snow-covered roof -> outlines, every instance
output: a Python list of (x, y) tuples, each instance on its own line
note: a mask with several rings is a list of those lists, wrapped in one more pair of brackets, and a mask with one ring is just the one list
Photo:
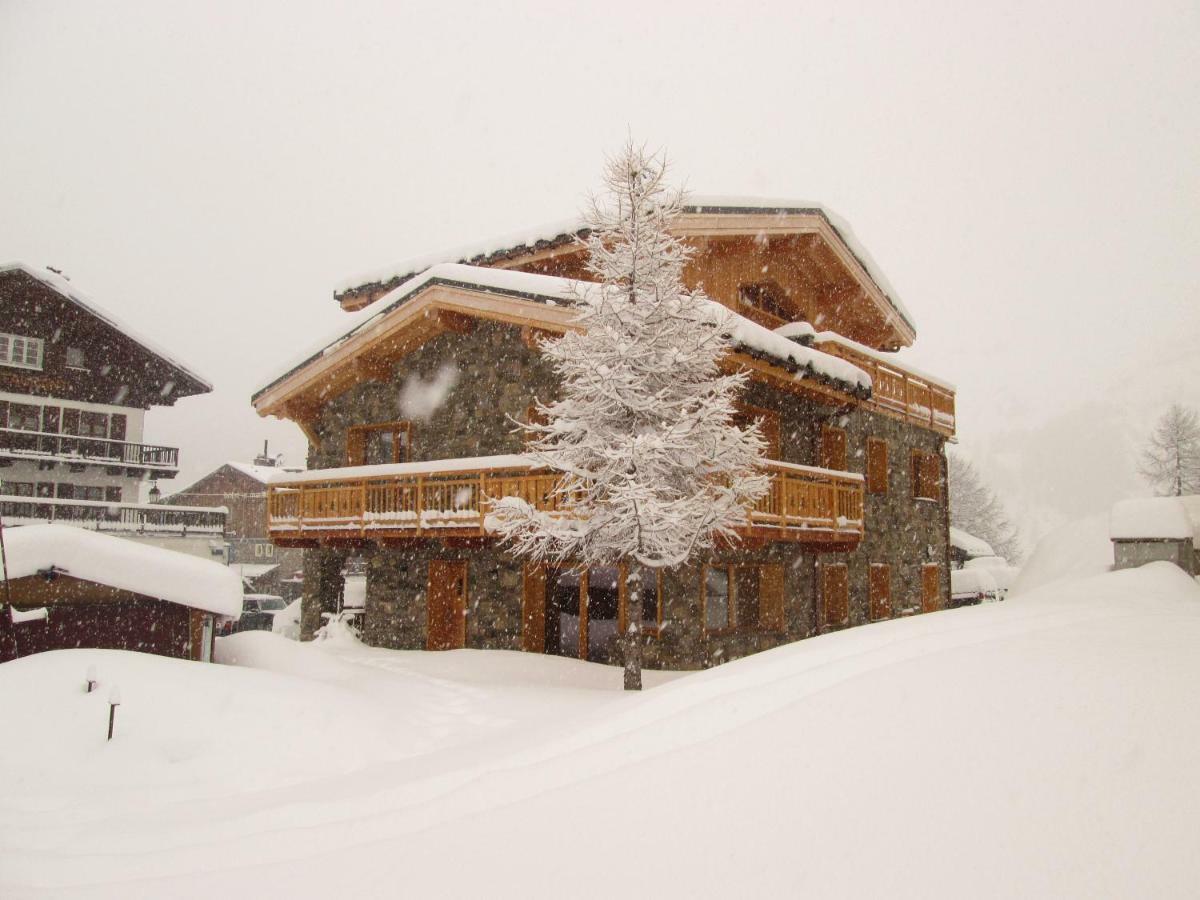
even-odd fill
[[(336, 349), (348, 340), (378, 325), (384, 317), (429, 285), (443, 284), (492, 293), (500, 293), (528, 300), (554, 305), (577, 302), (585, 292), (596, 287), (589, 283), (548, 275), (451, 263), (434, 265), (390, 291), (377, 301), (351, 315), (349, 329), (344, 326), (296, 359), (282, 373), (254, 393), (256, 397), (299, 369)], [(798, 344), (710, 300), (715, 314), (718, 309), (733, 317), (732, 333), (735, 341), (752, 350), (822, 377), (847, 384), (857, 389), (870, 390), (871, 376), (845, 360)]]
[[(929, 374), (909, 364), (907, 360), (902, 363), (897, 353), (880, 351), (845, 337), (837, 332), (828, 331), (812, 332), (812, 339), (817, 344), (832, 343), (846, 348), (886, 365), (899, 366), (908, 373), (928, 383), (945, 389), (952, 392), (956, 390), (955, 385), (938, 377)], [(790, 338), (804, 335), (805, 331), (792, 326), (803, 326), (809, 323), (790, 323), (775, 329), (775, 333)], [(811, 324), (808, 329), (812, 331)]]
[(1110, 515), (1109, 537), (1113, 540), (1195, 540), (1195, 530), (1186, 508), (1178, 497), (1155, 497), (1122, 500), (1113, 505)]
[(265, 564), (259, 563), (234, 563), (229, 565), (229, 569), (236, 573), (240, 578), (247, 579), (254, 579), (269, 573), (278, 567), (278, 563)]
[(269, 466), (257, 465), (235, 461), (229, 461), (226, 465), (264, 484), (268, 483), (277, 475), (281, 473), (295, 473), (304, 471), (303, 467), (275, 466)]
[(139, 345), (197, 383), (207, 392), (212, 390), (212, 384), (159, 345), (136, 332), (123, 322), (102, 308), (65, 278), (52, 272), (19, 261), (0, 265), (0, 274), (19, 271), (41, 282), (77, 306), (114, 328)]
[[(400, 283), (439, 263), (465, 263), (484, 264), (516, 253), (566, 243), (587, 229), (581, 216), (556, 221), (442, 251), (407, 259), (399, 263), (345, 280), (335, 286), (335, 296), (374, 284)], [(847, 222), (819, 202), (792, 199), (715, 195), (688, 195), (683, 206), (683, 213), (772, 214), (782, 215), (813, 214), (825, 219), (906, 323), (915, 330), (915, 321), (882, 270), (858, 239)]]
[(989, 543), (961, 529), (951, 526), (949, 530), (950, 534), (950, 542), (952, 546), (964, 552), (970, 557), (991, 557), (996, 555), (994, 550)]
[(5, 546), (9, 579), (20, 579), (51, 569), (72, 577), (222, 615), (237, 616), (241, 612), (242, 583), (237, 574), (224, 565), (177, 551), (165, 549), (76, 527), (53, 524), (38, 524), (4, 529)]

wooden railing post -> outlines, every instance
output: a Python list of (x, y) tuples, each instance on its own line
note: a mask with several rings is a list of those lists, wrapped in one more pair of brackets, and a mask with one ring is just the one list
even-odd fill
[(416, 499), (415, 503), (416, 521), (417, 532), (421, 533), (423, 522), (424, 498), (425, 491), (424, 477), (418, 474), (417, 479)]

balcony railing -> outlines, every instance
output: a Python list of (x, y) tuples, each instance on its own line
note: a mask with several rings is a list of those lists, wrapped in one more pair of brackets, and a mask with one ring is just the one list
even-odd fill
[(842, 358), (867, 372), (872, 378), (873, 390), (868, 404), (900, 415), (909, 420), (950, 436), (956, 434), (955, 392), (927, 377), (915, 374), (837, 341), (818, 341), (813, 345), (822, 352)]
[(228, 511), (223, 507), (193, 507), (152, 504), (129, 504), (54, 498), (39, 498), (0, 494), (0, 510), (5, 526), (44, 523), (54, 523), (80, 526), (100, 531), (184, 535), (193, 534), (223, 535)]
[(0, 428), (0, 454), (23, 457), (48, 458), (66, 462), (91, 462), (114, 466), (124, 466), (160, 470), (178, 470), (178, 448), (158, 446), (101, 438), (4, 428)]
[[(268, 486), (268, 525), (272, 538), (280, 544), (309, 543), (321, 540), (391, 539), (486, 535), (485, 518), (493, 501), (503, 497), (519, 497), (540, 511), (558, 512), (563, 510), (563, 497), (555, 491), (560, 477), (551, 471), (515, 466), (492, 466), (486, 457), (466, 470), (459, 459), (450, 471), (437, 471), (433, 463), (427, 472), (367, 475), (362, 467), (348, 471), (343, 478), (333, 469), (325, 479), (312, 472), (305, 479), (276, 481)], [(764, 466), (770, 477), (770, 489), (748, 515), (744, 534), (778, 540), (810, 540), (814, 542), (854, 542), (864, 534), (862, 476), (769, 461)]]

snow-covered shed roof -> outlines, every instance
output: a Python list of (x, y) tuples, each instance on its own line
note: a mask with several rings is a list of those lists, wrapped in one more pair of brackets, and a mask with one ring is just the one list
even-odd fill
[[(389, 292), (377, 301), (351, 315), (350, 328), (343, 327), (297, 359), (280, 374), (255, 392), (254, 400), (293, 373), (332, 351), (354, 337), (376, 327), (382, 319), (426, 287), (439, 284), (510, 296), (551, 305), (569, 304), (579, 300), (581, 292), (591, 289), (589, 283), (548, 275), (451, 263), (432, 266)], [(787, 339), (711, 300), (714, 313), (730, 314), (733, 321), (732, 334), (734, 341), (751, 352), (803, 373), (811, 373), (821, 379), (837, 382), (853, 391), (870, 391), (871, 376), (850, 362)]]
[(1186, 507), (1178, 497), (1153, 497), (1118, 501), (1111, 509), (1109, 535), (1112, 540), (1195, 540), (1195, 530)]
[(40, 282), (72, 303), (110, 326), (196, 383), (202, 389), (195, 393), (203, 393), (212, 391), (212, 384), (155, 342), (139, 334), (125, 323), (101, 307), (64, 277), (55, 273), (19, 261), (0, 265), (0, 274), (21, 272)]
[(222, 615), (238, 616), (241, 610), (242, 584), (237, 574), (224, 565), (194, 556), (76, 527), (54, 524), (37, 524), (5, 529), (4, 536), (9, 579), (25, 578), (52, 569), (68, 576)]
[(266, 466), (234, 461), (229, 461), (226, 465), (246, 475), (263, 484), (267, 484), (277, 475), (281, 473), (295, 473), (304, 471), (303, 467), (275, 466)]
[(953, 547), (962, 551), (969, 557), (992, 557), (996, 555), (994, 550), (989, 543), (961, 529), (951, 526), (949, 530), (950, 534), (950, 542)]
[(279, 567), (279, 563), (233, 563), (229, 565), (230, 570), (234, 571), (240, 578), (247, 579), (255, 579), (267, 574)]
[[(457, 263), (487, 265), (505, 258), (570, 243), (588, 230), (581, 216), (556, 221), (442, 251), (406, 259), (399, 263), (345, 280), (334, 287), (335, 297), (372, 285), (395, 287), (438, 263)], [(880, 267), (858, 239), (847, 222), (821, 203), (805, 200), (717, 195), (687, 195), (682, 213), (717, 214), (734, 214), (817, 215), (828, 223), (904, 321), (915, 330), (915, 321)]]

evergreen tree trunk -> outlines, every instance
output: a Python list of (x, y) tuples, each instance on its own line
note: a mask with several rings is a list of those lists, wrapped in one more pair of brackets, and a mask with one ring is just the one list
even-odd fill
[(627, 626), (623, 642), (624, 672), (624, 689), (640, 691), (642, 687), (641, 595), (642, 565), (634, 561), (631, 565), (626, 585), (626, 610)]

